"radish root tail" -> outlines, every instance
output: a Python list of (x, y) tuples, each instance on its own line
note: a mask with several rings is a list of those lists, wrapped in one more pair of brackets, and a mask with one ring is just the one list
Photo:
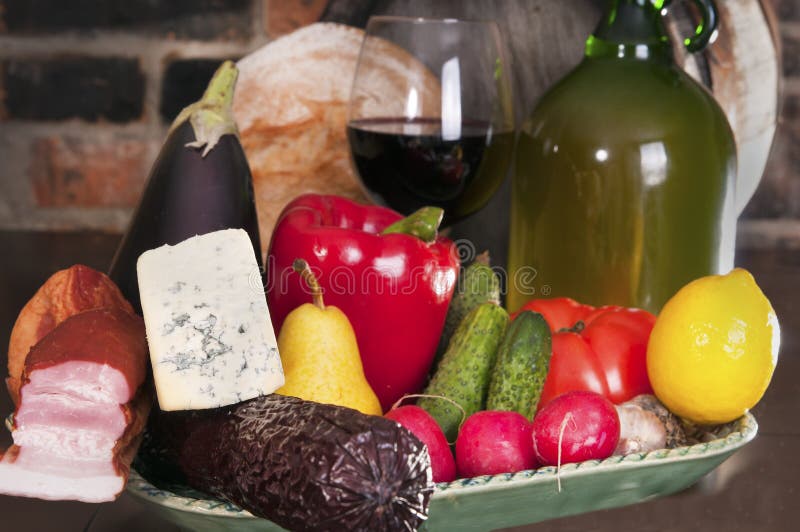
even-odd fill
[(560, 473), (561, 469), (562, 454), (563, 436), (566, 429), (568, 423), (572, 420), (574, 425), (574, 423), (571, 412), (567, 412), (562, 421), (559, 428), (558, 446), (557, 463), (556, 475), (557, 481), (557, 489), (559, 494), (562, 490)]
[[(390, 409), (391, 410), (401, 405), (406, 399), (417, 398), (424, 398), (445, 400), (455, 406), (461, 413), (461, 420), (458, 427), (459, 431), (467, 417), (465, 409), (457, 402), (445, 396), (440, 395), (422, 394), (406, 394), (397, 400)], [(453, 445), (456, 443), (448, 441), (448, 445)]]

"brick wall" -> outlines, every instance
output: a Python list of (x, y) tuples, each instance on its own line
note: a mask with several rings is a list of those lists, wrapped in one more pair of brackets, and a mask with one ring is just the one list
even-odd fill
[[(183, 107), (198, 98), (217, 65), (226, 58), (237, 58), (264, 44), (273, 32), (265, 1), (251, 0), (0, 0), (0, 228), (59, 229), (88, 228), (122, 232), (170, 122)], [(271, 23), (280, 22), (283, 31), (291, 30), (294, 21), (281, 21), (275, 16)]]
[[(364, 25), (366, 9), (380, 8), (378, 0), (179, 0), (0, 0), (0, 228), (123, 230), (169, 124), (181, 108), (198, 98), (217, 65), (224, 59), (240, 57), (271, 39), (315, 20), (326, 19)], [(800, 245), (800, 61), (800, 0), (772, 0), (781, 22), (785, 78), (784, 98), (778, 135), (762, 185), (748, 207), (739, 226), (743, 245)]]

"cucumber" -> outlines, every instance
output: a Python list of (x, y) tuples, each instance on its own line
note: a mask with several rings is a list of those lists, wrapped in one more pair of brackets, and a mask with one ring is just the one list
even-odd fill
[(509, 326), (499, 347), (494, 368), (492, 372), (487, 401), (487, 409), (515, 411), (530, 419), (534, 416), (549, 368), (549, 364), (552, 353), (552, 342), (549, 326), (541, 314), (530, 311), (522, 311)]
[(489, 302), (499, 305), (500, 301), (500, 281), (489, 265), (490, 261), (488, 252), (484, 252), (476, 258), (474, 262), (465, 269), (458, 283), (456, 292), (451, 300), (434, 362), (432, 366), (432, 373), (436, 370), (445, 352), (454, 333), (467, 314), (480, 304)]
[[(424, 392), (427, 395), (444, 396), (459, 404), (468, 416), (482, 409), (485, 403), (496, 353), (509, 319), (506, 311), (501, 307), (492, 303), (483, 303), (476, 307), (464, 318), (454, 334), (437, 370)], [(454, 405), (449, 402), (436, 398), (423, 398), (417, 403), (437, 420), (449, 442), (455, 441), (463, 413)]]

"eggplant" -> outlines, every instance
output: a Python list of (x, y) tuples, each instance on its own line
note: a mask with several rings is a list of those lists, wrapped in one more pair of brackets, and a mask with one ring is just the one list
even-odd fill
[(135, 466), (140, 473), (151, 482), (169, 489), (182, 484), (229, 501), (257, 516), (264, 517), (289, 530), (330, 531), (355, 530), (384, 531), (417, 530), (427, 517), (433, 486), (429, 453), (425, 445), (410, 432), (394, 421), (378, 416), (365, 415), (353, 409), (273, 394), (222, 408), (195, 411), (153, 412)]
[(165, 244), (174, 245), (190, 237), (223, 229), (236, 228), (244, 229), (250, 237), (263, 278), (263, 266), (254, 193), (251, 172), (239, 138), (232, 112), (232, 102), (238, 71), (233, 62), (226, 60), (215, 73), (201, 100), (185, 108), (175, 120), (152, 168), (139, 203), (124, 237), (113, 258), (108, 274), (140, 315), (141, 309), (136, 268), (139, 255), (145, 251)]

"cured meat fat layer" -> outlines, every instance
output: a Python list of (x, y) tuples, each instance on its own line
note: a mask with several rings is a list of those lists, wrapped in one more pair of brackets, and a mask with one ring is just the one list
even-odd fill
[(69, 499), (87, 502), (112, 501), (123, 489), (152, 401), (150, 390), (144, 385), (148, 355), (143, 320), (131, 313), (115, 308), (87, 310), (67, 318), (33, 347), (26, 359), (21, 381), (20, 402), (14, 417), (13, 446), (0, 456), (0, 493), (53, 500)]

